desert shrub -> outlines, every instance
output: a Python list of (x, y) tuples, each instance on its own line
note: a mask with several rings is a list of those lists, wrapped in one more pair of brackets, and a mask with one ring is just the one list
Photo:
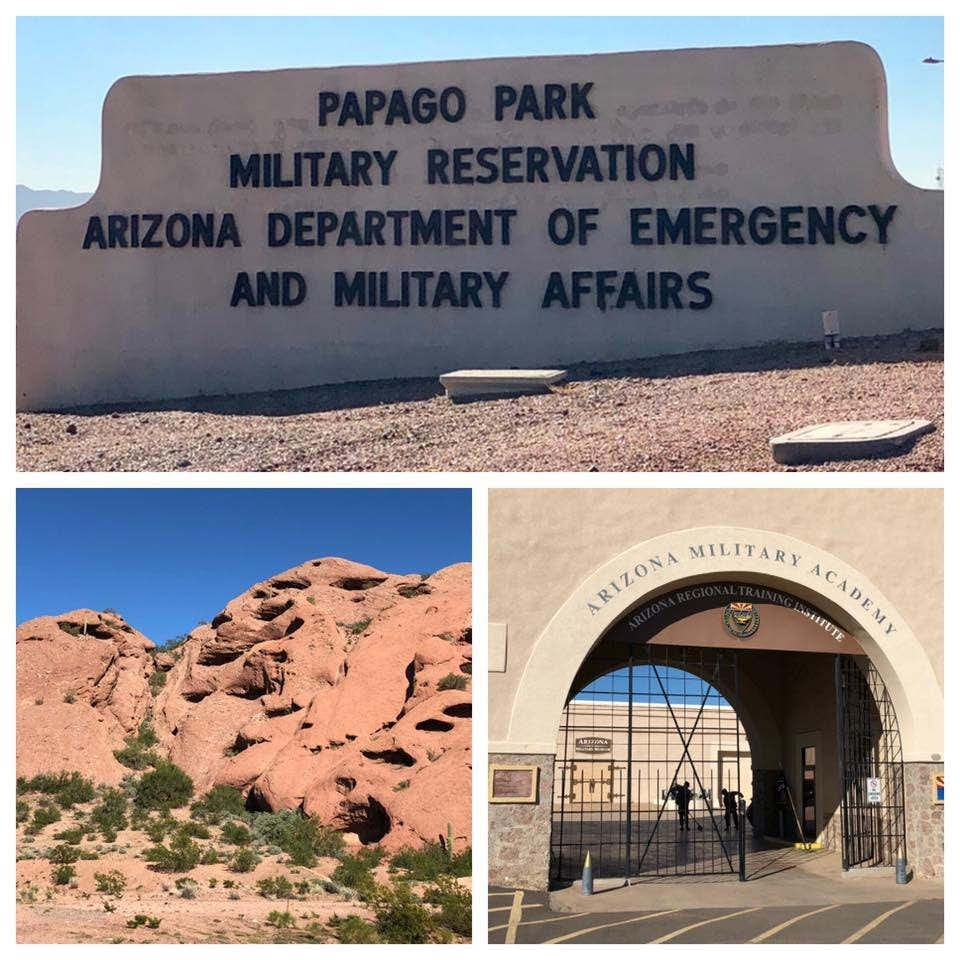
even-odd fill
[(146, 748), (156, 745), (158, 740), (149, 715), (143, 719), (140, 725), (134, 742), (140, 746)]
[(376, 919), (377, 931), (383, 941), (390, 943), (429, 943), (433, 925), (433, 920), (428, 910), (416, 900), (409, 886), (405, 883), (396, 883), (391, 886), (377, 886), (372, 900)]
[(75, 692), (71, 690), (66, 693), (63, 698), (63, 702), (67, 704), (74, 704), (76, 701), (76, 696)]
[(59, 808), (53, 804), (40, 804), (34, 810), (32, 820), (26, 832), (32, 834), (38, 833), (47, 826), (60, 820), (61, 816)]
[(161, 762), (160, 756), (150, 749), (157, 744), (158, 740), (149, 715), (141, 723), (136, 734), (130, 734), (124, 739), (125, 747), (114, 751), (114, 755), (118, 762), (134, 770), (144, 770)]
[(410, 786), (410, 782), (409, 778), (404, 780), (400, 781), (393, 787), (394, 792), (399, 792), (406, 789)]
[(263, 878), (257, 882), (257, 887), (262, 896), (267, 897), (274, 897), (278, 899), (286, 899), (292, 896), (294, 892), (294, 886), (284, 875), (275, 876)]
[(18, 889), (17, 900), (24, 903), (33, 903), (37, 901), (37, 896), (40, 889), (31, 883), (27, 883), (24, 887)]
[(209, 846), (204, 850), (200, 860), (201, 865), (210, 865), (220, 863), (220, 857), (214, 846)]
[(176, 880), (175, 885), (182, 899), (195, 899), (197, 895), (197, 883), (192, 878), (186, 877), (181, 877)]
[(76, 875), (76, 870), (71, 864), (60, 864), (53, 869), (51, 876), (51, 880), (54, 885), (59, 886), (67, 885), (73, 881)]
[(228, 817), (240, 818), (246, 816), (245, 804), (242, 794), (237, 790), (228, 786), (218, 786), (209, 791), (202, 799), (193, 803), (190, 809), (192, 818), (213, 825), (218, 825)]
[(18, 799), (16, 802), (16, 822), (19, 824), (28, 820), (30, 816), (30, 806), (27, 801)]
[(245, 826), (231, 821), (222, 826), (220, 836), (222, 841), (233, 845), (242, 846), (249, 845), (252, 839), (252, 834)]
[(73, 847), (67, 844), (61, 844), (51, 849), (48, 853), (47, 857), (52, 863), (61, 864), (71, 864), (76, 862), (80, 856), (80, 852)]
[(436, 881), (434, 886), (428, 888), (424, 896), (425, 902), (441, 907), (433, 919), (442, 926), (461, 936), (471, 935), (472, 911), (472, 897), (470, 891), (461, 887), (453, 877), (443, 876)]
[(61, 787), (56, 793), (55, 798), (61, 807), (70, 808), (77, 804), (88, 803), (95, 798), (95, 789), (93, 783), (76, 771), (67, 776)]
[(248, 847), (244, 847), (237, 851), (229, 865), (229, 869), (235, 872), (242, 873), (251, 872), (261, 860), (254, 851)]
[(370, 624), (373, 618), (368, 617), (351, 623), (337, 622), (337, 625), (343, 628), (347, 634), (355, 636), (362, 634)]
[(266, 922), (280, 929), (287, 928), (295, 926), (295, 922), (293, 916), (288, 912), (282, 912), (274, 910), (269, 913)]
[(211, 834), (208, 828), (203, 824), (192, 821), (186, 821), (177, 827), (177, 832), (182, 835), (198, 839), (210, 839)]
[(151, 841), (156, 844), (161, 843), (169, 833), (175, 828), (177, 823), (173, 818), (167, 814), (148, 818), (137, 824), (138, 828), (144, 831)]
[(462, 675), (450, 673), (440, 679), (437, 684), (437, 690), (440, 691), (453, 689), (458, 690), (465, 690), (468, 683), (468, 678)]
[(293, 826), (303, 821), (304, 817), (296, 810), (284, 810), (274, 813), (260, 813), (256, 814), (251, 825), (254, 836), (257, 842), (282, 848), (284, 842)]
[(472, 872), (472, 851), (468, 847), (462, 852), (451, 856), (445, 848), (438, 843), (428, 843), (418, 850), (404, 848), (391, 859), (391, 866), (407, 871), (410, 880), (429, 881), (445, 875), (456, 877), (470, 876)]
[(192, 869), (200, 862), (201, 850), (199, 846), (187, 837), (178, 836), (173, 839), (169, 846), (160, 845), (147, 849), (144, 853), (144, 859), (154, 864), (159, 871), (174, 873), (185, 873)]
[(165, 685), (167, 678), (166, 672), (158, 669), (153, 671), (148, 679), (148, 685), (152, 695), (155, 697)]
[(125, 829), (127, 825), (127, 799), (120, 790), (108, 789), (102, 794), (100, 802), (90, 813), (90, 821), (102, 834), (107, 842), (113, 842), (119, 830)]
[(140, 926), (146, 926), (151, 929), (158, 929), (161, 923), (161, 919), (147, 915), (139, 914), (126, 922), (127, 927), (132, 928), (136, 928)]
[(376, 885), (372, 870), (379, 863), (383, 856), (383, 851), (378, 848), (362, 848), (354, 855), (346, 854), (341, 857), (341, 861), (331, 875), (333, 881), (356, 891), (366, 899), (373, 895)]
[(368, 944), (381, 942), (375, 925), (355, 915), (351, 915), (343, 918), (335, 916), (329, 921), (329, 925), (341, 944)]
[(29, 782), (24, 776), (18, 776), (16, 780), (16, 793), (18, 797), (29, 792)]
[[(80, 849), (80, 860), (96, 860), (100, 858), (100, 854), (94, 851), (89, 851)], [(126, 852), (126, 848), (121, 848), (121, 852)]]
[(288, 854), (291, 863), (298, 866), (311, 867), (315, 865), (318, 856), (339, 857), (344, 849), (344, 841), (341, 834), (323, 826), (316, 819), (299, 817), (290, 823), (289, 828), (279, 842), (281, 849)]
[[(433, 591), (423, 583), (414, 585), (401, 585), (397, 591), (401, 596), (408, 599), (416, 596), (429, 594)], [(430, 575), (426, 575), (423, 579), (425, 579)]]
[(193, 794), (193, 781), (184, 771), (171, 762), (161, 760), (156, 763), (153, 769), (142, 776), (137, 786), (135, 804), (142, 809), (169, 809), (183, 806)]
[(126, 886), (126, 880), (123, 874), (117, 870), (113, 870), (107, 873), (95, 873), (94, 878), (97, 892), (104, 893), (117, 897), (122, 897)]
[(82, 840), (84, 835), (84, 831), (82, 827), (76, 827), (76, 828), (64, 830), (54, 835), (54, 839), (61, 840), (70, 845), (79, 845)]

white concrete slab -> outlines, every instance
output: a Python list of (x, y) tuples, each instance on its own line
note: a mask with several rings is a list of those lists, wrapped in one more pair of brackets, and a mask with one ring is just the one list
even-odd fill
[(567, 371), (558, 369), (527, 369), (523, 370), (503, 369), (462, 369), (443, 374), (439, 378), (446, 391), (447, 396), (456, 401), (461, 400), (498, 397), (549, 392), (551, 386), (565, 379)]
[(909, 448), (918, 437), (935, 429), (931, 421), (916, 418), (900, 420), (841, 421), (808, 426), (770, 439), (774, 461), (783, 464), (793, 464), (896, 455)]

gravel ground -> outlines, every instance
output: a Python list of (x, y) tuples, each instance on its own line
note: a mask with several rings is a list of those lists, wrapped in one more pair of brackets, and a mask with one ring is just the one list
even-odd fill
[[(550, 394), (462, 404), (450, 403), (435, 379), (348, 384), (236, 397), (218, 397), (16, 416), (18, 470), (31, 471), (575, 471), (943, 470), (943, 331), (925, 331), (846, 342), (840, 353), (826, 353), (819, 344), (777, 345), (608, 364), (582, 364), (569, 367), (569, 381)], [(786, 468), (773, 463), (768, 438), (814, 423), (834, 420), (908, 418), (929, 418), (938, 427), (899, 457)]]

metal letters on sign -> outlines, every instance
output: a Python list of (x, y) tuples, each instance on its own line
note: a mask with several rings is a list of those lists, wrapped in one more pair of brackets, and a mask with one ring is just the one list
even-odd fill
[(575, 748), (577, 752), (592, 753), (606, 753), (611, 751), (612, 747), (612, 740), (608, 738), (591, 736), (577, 738), (575, 742)]
[(880, 778), (867, 778), (867, 800), (868, 804), (877, 805), (881, 804), (881, 782)]

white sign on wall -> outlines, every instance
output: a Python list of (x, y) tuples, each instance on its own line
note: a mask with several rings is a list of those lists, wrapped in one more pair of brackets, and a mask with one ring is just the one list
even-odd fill
[(860, 43), (772, 46), (120, 79), (104, 102), (102, 179), (93, 197), (78, 209), (28, 212), (18, 223), (17, 388), (20, 409), (300, 387), (325, 382), (432, 375), (457, 367), (549, 366), (583, 360), (611, 360), (784, 340), (819, 340), (822, 311), (841, 310), (845, 337), (943, 325), (943, 194), (903, 182), (889, 158), (884, 71), (875, 52)]
[(881, 794), (881, 778), (867, 778), (867, 803), (871, 805), (878, 805), (882, 803)]

